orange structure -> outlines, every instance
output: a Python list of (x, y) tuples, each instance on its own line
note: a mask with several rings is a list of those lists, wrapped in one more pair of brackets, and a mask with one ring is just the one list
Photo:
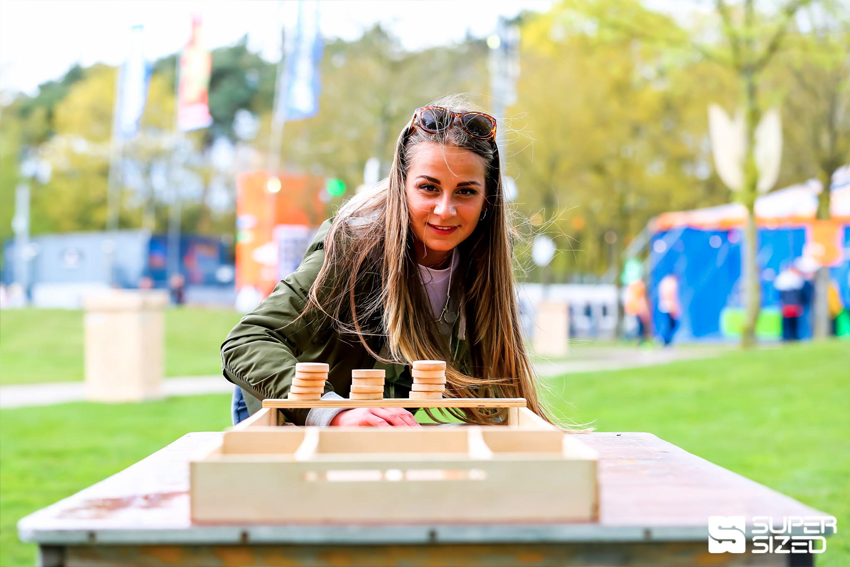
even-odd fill
[(263, 298), (267, 296), (279, 280), (277, 257), (277, 244), (273, 238), (275, 227), (282, 225), (291, 225), (317, 228), (326, 218), (326, 205), (319, 197), (324, 185), (324, 178), (304, 175), (282, 174), (276, 178), (280, 183), (280, 188), (276, 193), (267, 190), (270, 178), (266, 171), (253, 171), (240, 174), (237, 181), (236, 287), (237, 292), (248, 286), (255, 288)]

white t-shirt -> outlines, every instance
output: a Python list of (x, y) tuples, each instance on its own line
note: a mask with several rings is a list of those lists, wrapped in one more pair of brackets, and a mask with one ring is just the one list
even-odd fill
[(441, 270), (433, 269), (420, 265), (418, 265), (423, 283), (430, 302), (434, 319), (438, 319), (442, 313), (447, 301), (451, 273), (455, 269), (458, 262), (458, 255), (455, 254), (450, 266)]

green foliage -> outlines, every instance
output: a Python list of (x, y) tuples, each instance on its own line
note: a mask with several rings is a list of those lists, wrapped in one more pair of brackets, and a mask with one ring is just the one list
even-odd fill
[(235, 46), (218, 49), (213, 52), (213, 58), (209, 101), (211, 113), (214, 119), (214, 123), (207, 133), (210, 140), (217, 136), (234, 137), (232, 126), (236, 111), (243, 108), (250, 108), (258, 89), (260, 70), (268, 66), (259, 56), (247, 50), (247, 34)]
[[(24, 130), (29, 134), (25, 141), (26, 145), (37, 145), (47, 140), (55, 131), (53, 124), (55, 108), (67, 95), (73, 85), (84, 78), (85, 71), (79, 64), (75, 64), (59, 81), (49, 81), (41, 84), (37, 95), (31, 98), (23, 97), (20, 101), (18, 112), (22, 120), (29, 123), (29, 127)], [(42, 124), (39, 126), (33, 126), (32, 117), (37, 117), (34, 122)]]
[[(80, 381), (84, 378), (84, 357), (83, 312), (71, 310), (22, 309), (24, 310), (3, 310), (0, 338), (0, 385)], [(225, 337), (239, 320), (240, 315), (233, 310), (179, 308), (166, 310), (165, 329), (165, 376), (219, 375), (221, 371), (218, 352)]]
[[(522, 79), (518, 86), (518, 109), (529, 109), (510, 149), (509, 171), (517, 178), (521, 196), (519, 207), (528, 217), (539, 212), (546, 224), (542, 228), (558, 241), (561, 254), (553, 261), (552, 270), (564, 278), (569, 272), (600, 273), (616, 260), (618, 251), (659, 212), (723, 203), (727, 194), (713, 174), (707, 139), (706, 106), (714, 100), (723, 98), (730, 81), (699, 57), (622, 31), (601, 18), (622, 17), (639, 29), (650, 25), (654, 33), (672, 35), (677, 29), (673, 23), (641, 8), (636, 2), (608, 2), (563, 2), (545, 14), (529, 17), (522, 27)], [(614, 247), (602, 240), (608, 230), (617, 236)]]
[[(752, 52), (767, 53), (784, 17), (782, 11), (758, 12), (746, 21), (746, 2), (729, 3), (726, 12), (696, 12), (686, 26), (636, 0), (561, 0), (545, 13), (523, 13), (515, 20), (522, 30), (517, 102), (498, 120), (501, 131), (507, 132), (506, 171), (517, 180), (521, 217), (538, 218), (539, 230), (553, 236), (560, 251), (548, 269), (557, 281), (578, 273), (600, 275), (619, 261), (622, 250), (653, 216), (663, 212), (728, 203), (730, 194), (714, 173), (707, 132), (707, 105), (716, 102), (731, 112), (741, 105), (742, 89), (737, 72), (733, 37), (753, 39)], [(352, 190), (331, 199), (332, 209), (362, 183), (364, 164), (373, 156), (378, 158), (386, 175), (398, 135), (416, 107), (450, 93), (473, 92), (473, 102), (490, 109), (487, 43), (473, 37), (452, 45), (407, 52), (387, 29), (375, 25), (355, 41), (329, 40), (321, 65), (322, 89), (318, 116), (285, 124), (280, 158), (286, 170), (340, 179)], [(2, 111), (0, 165), (0, 237), (10, 235), (11, 206), (17, 177), (16, 156), (21, 148), (34, 145), (54, 165), (54, 178), (47, 187), (33, 187), (33, 233), (104, 228), (115, 70), (98, 65), (70, 70), (61, 80), (44, 84), (36, 97), (19, 96)], [(785, 142), (780, 187), (804, 180), (850, 160), (848, 116), (848, 7), (838, 0), (820, 0), (827, 20), (800, 28), (790, 25), (770, 63), (761, 70), (757, 101), (761, 108), (782, 105)], [(213, 126), (186, 134), (189, 155), (180, 169), (203, 189), (183, 206), (183, 230), (208, 234), (234, 234), (234, 210), (216, 210), (209, 204), (215, 187), (223, 185), (234, 202), (238, 170), (266, 167), (277, 66), (248, 51), (246, 38), (214, 51), (209, 100)], [(138, 165), (140, 183), (118, 176), (122, 202), (120, 227), (166, 231), (173, 190), (174, 154), (181, 137), (174, 134), (175, 54), (154, 62), (148, 101), (139, 134), (121, 148), (126, 161)], [(255, 152), (234, 169), (220, 172), (211, 165), (207, 151), (218, 136)], [(250, 110), (261, 122), (255, 140), (241, 143), (233, 132), (234, 116), (239, 109)], [(165, 176), (167, 186), (155, 188), (154, 178)]]

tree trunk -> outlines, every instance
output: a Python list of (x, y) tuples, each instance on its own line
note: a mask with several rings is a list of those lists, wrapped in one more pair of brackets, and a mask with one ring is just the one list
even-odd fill
[(741, 346), (746, 349), (756, 345), (756, 326), (760, 312), (761, 304), (761, 287), (760, 276), (757, 263), (757, 256), (758, 244), (755, 214), (749, 206), (749, 216), (744, 233), (742, 258), (743, 266), (743, 291), (746, 307)]
[[(744, 236), (744, 245), (742, 253), (744, 294), (746, 307), (741, 346), (746, 349), (756, 345), (756, 328), (761, 306), (761, 282), (757, 258), (758, 248), (758, 239), (755, 210), (755, 203), (758, 193), (759, 173), (755, 158), (755, 132), (761, 118), (757, 95), (756, 75), (750, 60), (743, 68), (745, 91), (745, 119), (747, 148), (744, 166), (744, 185), (742, 189), (742, 200), (748, 211), (748, 218)], [(747, 8), (749, 17), (753, 5), (748, 1)], [(750, 48), (749, 53), (754, 52)]]
[[(830, 322), (828, 307), (828, 292), (830, 276), (828, 267), (820, 267), (817, 271), (814, 284), (813, 325), (813, 339), (824, 339), (829, 336)], [(817, 215), (818, 220), (830, 220), (831, 181), (835, 169), (831, 171), (822, 171), (821, 176), (822, 190), (819, 196)]]

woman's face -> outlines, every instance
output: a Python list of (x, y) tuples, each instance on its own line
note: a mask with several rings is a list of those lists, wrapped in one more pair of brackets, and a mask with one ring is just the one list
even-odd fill
[(453, 145), (441, 145), (431, 141), (418, 143), (412, 150), (405, 188), (410, 216), (411, 229), (417, 241), (415, 248), (418, 262), (423, 265), (434, 265), (446, 258), (447, 254), (472, 234), (478, 223), (485, 204), (485, 163), (482, 157), (472, 152)]

